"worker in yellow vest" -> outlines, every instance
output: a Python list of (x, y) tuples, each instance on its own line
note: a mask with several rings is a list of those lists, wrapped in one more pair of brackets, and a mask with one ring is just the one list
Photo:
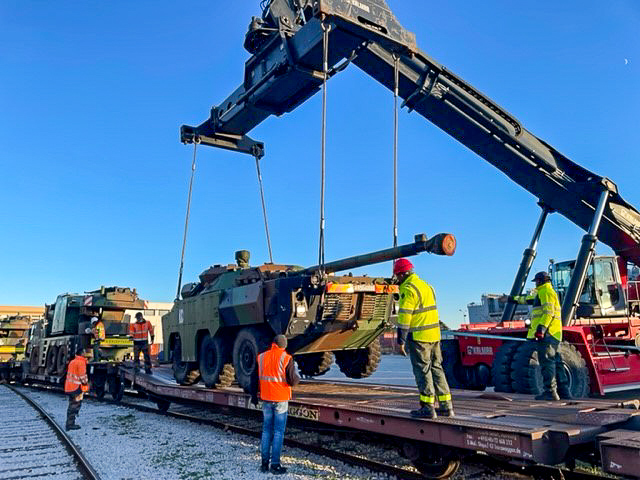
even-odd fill
[(106, 330), (103, 322), (97, 317), (91, 317), (91, 332), (93, 336), (93, 361), (98, 362), (101, 360), (101, 356), (100, 347), (101, 343), (106, 339)]
[(78, 345), (74, 359), (68, 364), (64, 387), (65, 394), (67, 394), (69, 402), (67, 412), (66, 427), (66, 431), (80, 429), (79, 425), (75, 424), (75, 420), (81, 407), (84, 393), (87, 393), (89, 389), (87, 371), (87, 362), (86, 355), (88, 355), (88, 350), (79, 346)]
[(537, 353), (543, 379), (544, 392), (536, 396), (536, 400), (547, 400), (556, 401), (562, 398), (567, 399), (571, 398), (568, 379), (562, 363), (558, 350), (562, 337), (561, 307), (556, 293), (553, 289), (549, 273), (542, 271), (533, 276), (536, 287), (529, 295), (509, 297), (507, 299), (522, 304), (529, 304), (533, 306), (531, 322), (527, 336), (530, 341), (537, 341)]
[(261, 441), (261, 470), (264, 474), (269, 471), (275, 474), (284, 474), (287, 470), (281, 463), (280, 459), (288, 411), (288, 403), (292, 396), (292, 387), (298, 384), (300, 380), (295, 368), (293, 357), (286, 352), (287, 340), (284, 335), (276, 335), (270, 349), (257, 355), (257, 382), (255, 377), (252, 382), (252, 403), (258, 404), (258, 391), (262, 401), (263, 419), (263, 427)]
[[(406, 355), (408, 351), (420, 396), (420, 409), (411, 411), (411, 416), (419, 418), (434, 418), (438, 415), (452, 417), (454, 414), (451, 395), (445, 373), (442, 367), (442, 355), (440, 346), (441, 334), (434, 288), (414, 274), (412, 263), (404, 257), (395, 261), (393, 272), (399, 286), (398, 341), (402, 354)], [(439, 408), (434, 407), (437, 398)]]

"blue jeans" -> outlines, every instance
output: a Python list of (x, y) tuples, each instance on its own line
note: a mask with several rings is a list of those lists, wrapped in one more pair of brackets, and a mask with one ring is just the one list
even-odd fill
[(263, 426), (261, 444), (261, 454), (263, 463), (268, 463), (270, 458), (272, 465), (276, 464), (280, 464), (280, 457), (283, 443), (288, 411), (288, 402), (278, 402), (262, 401), (263, 417)]

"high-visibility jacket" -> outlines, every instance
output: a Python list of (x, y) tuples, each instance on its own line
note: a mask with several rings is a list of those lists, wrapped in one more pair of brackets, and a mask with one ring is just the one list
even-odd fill
[(289, 362), (293, 360), (291, 356), (282, 348), (273, 343), (271, 349), (257, 356), (260, 396), (263, 401), (280, 402), (289, 401), (292, 396), (292, 387), (287, 383), (286, 373), (286, 369)]
[(435, 292), (431, 286), (419, 278), (417, 274), (413, 273), (404, 280), (399, 289), (400, 296), (398, 318), (398, 326), (401, 330), (401, 338), (404, 339), (409, 332), (412, 336), (413, 340), (421, 342), (438, 342), (441, 338), (439, 319), (436, 303)]
[(146, 320), (142, 322), (135, 322), (130, 324), (129, 329), (129, 334), (132, 336), (134, 341), (147, 341), (149, 334), (154, 337), (154, 328), (150, 321)]
[(98, 321), (95, 326), (94, 329), (94, 338), (101, 341), (106, 339), (106, 330), (104, 325), (102, 321)]
[(531, 340), (535, 337), (535, 333), (539, 325), (547, 327), (549, 334), (559, 341), (563, 340), (562, 339), (561, 307), (557, 295), (550, 282), (546, 282), (532, 291), (528, 296), (515, 296), (514, 299), (520, 304), (529, 304), (533, 305), (532, 317), (527, 336)]
[(89, 390), (87, 373), (87, 359), (80, 355), (76, 355), (72, 361), (68, 365), (64, 389), (66, 394), (76, 392), (80, 388), (82, 392), (86, 392)]

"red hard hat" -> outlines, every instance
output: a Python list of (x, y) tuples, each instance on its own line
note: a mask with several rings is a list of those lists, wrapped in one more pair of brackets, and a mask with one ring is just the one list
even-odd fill
[(400, 258), (394, 262), (393, 270), (393, 274), (396, 275), (403, 273), (405, 273), (413, 269), (413, 265), (408, 259), (404, 258)]

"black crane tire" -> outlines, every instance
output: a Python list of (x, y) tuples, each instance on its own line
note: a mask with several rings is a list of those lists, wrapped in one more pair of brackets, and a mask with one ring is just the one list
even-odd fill
[(537, 343), (533, 341), (527, 341), (527, 342), (519, 344), (513, 358), (513, 368), (511, 374), (511, 383), (513, 391), (523, 394), (531, 394), (536, 395), (541, 393), (543, 386), (542, 377), (539, 365), (537, 351)]
[(231, 356), (222, 337), (206, 335), (202, 340), (200, 348), (199, 369), (201, 377), (207, 388), (220, 388), (228, 386), (233, 382), (234, 376), (233, 366), (229, 362)]
[(569, 388), (572, 398), (581, 398), (588, 397), (590, 393), (590, 376), (585, 359), (575, 346), (567, 343), (561, 343), (559, 347), (558, 352), (562, 360), (564, 370), (569, 380)]
[(467, 388), (459, 378), (464, 378), (459, 373), (462, 368), (457, 340), (445, 340), (441, 342), (442, 366), (445, 372), (448, 384), (450, 388)]
[(58, 375), (62, 375), (66, 373), (67, 363), (68, 345), (59, 345), (56, 360), (56, 371)]
[(499, 348), (494, 358), (491, 370), (491, 375), (492, 383), (496, 392), (503, 392), (510, 393), (514, 391), (512, 385), (512, 380), (511, 376), (513, 368), (513, 359), (516, 351), (519, 345), (519, 342), (513, 341), (505, 341)]
[(48, 348), (47, 352), (45, 366), (46, 364), (45, 370), (48, 375), (54, 374), (57, 370), (57, 360), (58, 346), (53, 345)]
[(359, 379), (368, 377), (375, 372), (380, 362), (381, 354), (381, 348), (379, 338), (376, 338), (370, 345), (364, 348), (352, 350), (343, 350), (335, 352), (335, 360), (342, 373), (349, 378)]
[(333, 352), (315, 352), (313, 353), (309, 353), (297, 355), (294, 358), (297, 364), (300, 375), (306, 377), (313, 377), (320, 376), (329, 371), (334, 360), (334, 356)]
[(241, 388), (247, 393), (251, 393), (254, 374), (258, 370), (257, 359), (257, 354), (264, 352), (267, 348), (267, 343), (266, 339), (268, 334), (260, 329), (255, 327), (245, 327), (239, 331), (234, 342), (232, 357), (236, 380)]
[(112, 376), (108, 378), (107, 383), (110, 395), (114, 401), (119, 402), (122, 400), (124, 393), (125, 388), (124, 387), (122, 380), (119, 376)]
[(197, 382), (200, 375), (198, 370), (193, 367), (193, 362), (186, 362), (182, 361), (181, 348), (181, 344), (180, 339), (177, 339), (174, 345), (173, 352), (173, 364), (172, 366), (174, 377), (177, 383), (181, 385), (192, 385)]

